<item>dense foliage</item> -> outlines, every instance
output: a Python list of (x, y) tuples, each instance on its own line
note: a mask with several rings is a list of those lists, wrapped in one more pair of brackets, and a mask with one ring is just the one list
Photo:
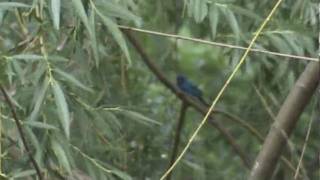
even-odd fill
[[(72, 0), (68, 1), (54, 0), (27, 0), (13, 1), (0, 1), (0, 81), (10, 95), (30, 146), (32, 154), (48, 179), (79, 178), (104, 179), (158, 179), (168, 167), (175, 129), (182, 101), (162, 84), (144, 63), (135, 49), (128, 41), (118, 25), (122, 25), (246, 47), (257, 29), (274, 5), (274, 1), (194, 0), (159, 1), (133, 0)], [(249, 55), (217, 106), (218, 109), (250, 124), (264, 137), (283, 101), (308, 61), (254, 52)], [(177, 74), (183, 74), (203, 90), (204, 97), (208, 102), (212, 101), (239, 60), (244, 51), (237, 49), (216, 46), (131, 31), (144, 49), (167, 78), (174, 82)], [(255, 43), (254, 48), (315, 58), (317, 51), (317, 13), (317, 2), (310, 0), (283, 1), (283, 3)], [(214, 127), (207, 125), (196, 138), (183, 160), (174, 171), (172, 179), (246, 179), (249, 172), (224, 138)], [(2, 173), (9, 177), (36, 177), (36, 173), (25, 150), (8, 106), (0, 95), (1, 117), (1, 152)], [(291, 145), (285, 156), (296, 166), (302, 150), (309, 122), (314, 119), (318, 123), (316, 108), (317, 98), (315, 97), (302, 115), (290, 141)], [(246, 129), (222, 113), (217, 113), (215, 118), (229, 130), (249, 158), (254, 159), (262, 143)], [(303, 161), (303, 173), (311, 179), (319, 178), (316, 165), (316, 155), (319, 145), (317, 128), (313, 125)], [(181, 149), (186, 143), (190, 135), (203, 117), (199, 112), (189, 107), (181, 137)], [(293, 171), (279, 168), (277, 172), (283, 173), (286, 178), (292, 178)]]

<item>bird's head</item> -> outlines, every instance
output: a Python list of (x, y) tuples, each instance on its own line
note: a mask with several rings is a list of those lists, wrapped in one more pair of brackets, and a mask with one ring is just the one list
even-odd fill
[(177, 75), (176, 81), (177, 79), (177, 84), (179, 85), (183, 84), (186, 80), (186, 77), (182, 75)]

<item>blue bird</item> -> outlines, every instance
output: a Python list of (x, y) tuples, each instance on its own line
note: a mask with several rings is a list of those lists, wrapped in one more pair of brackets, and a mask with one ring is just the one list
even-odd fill
[(206, 105), (209, 105), (204, 100), (202, 96), (202, 91), (196, 86), (191, 82), (184, 76), (182, 75), (178, 75), (177, 78), (177, 85), (181, 91), (200, 100), (200, 101)]

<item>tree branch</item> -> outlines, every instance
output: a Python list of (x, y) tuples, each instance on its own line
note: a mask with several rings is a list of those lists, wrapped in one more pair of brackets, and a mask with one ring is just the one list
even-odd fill
[(269, 179), (273, 173), (274, 169), (284, 147), (285, 147), (286, 141), (288, 139), (305, 107), (306, 107), (312, 96), (316, 90), (316, 88), (319, 84), (320, 78), (320, 67), (319, 63), (315, 62), (310, 62), (305, 69), (287, 97), (276, 117), (276, 119), (269, 132), (267, 136), (260, 152), (251, 171), (250, 180), (265, 180)]
[[(176, 156), (178, 152), (178, 147), (179, 147), (181, 131), (184, 123), (186, 111), (188, 106), (185, 102), (182, 101), (182, 103), (179, 118), (178, 120), (176, 129), (175, 134), (173, 148), (169, 165), (168, 167), (170, 167), (174, 162), (176, 158)], [(171, 178), (172, 172), (169, 173), (167, 177), (167, 180), (170, 180)]]
[[(207, 113), (208, 109), (209, 108), (205, 106), (196, 101), (192, 98), (181, 91), (172, 83), (168, 80), (158, 66), (154, 64), (135, 38), (131, 35), (130, 31), (125, 29), (121, 29), (127, 37), (128, 39), (135, 48), (141, 57), (144, 62), (152, 72), (156, 75), (158, 79), (182, 101), (185, 102), (192, 107), (204, 115)], [(219, 122), (215, 121), (211, 114), (211, 117), (208, 122), (221, 132), (220, 133), (226, 138), (226, 139), (233, 149), (239, 156), (243, 162), (246, 167), (249, 168), (251, 167), (251, 163), (249, 159), (246, 154), (236, 142), (234, 137), (231, 135), (229, 131), (222, 126)]]
[(37, 163), (33, 157), (31, 153), (30, 149), (26, 140), (25, 135), (23, 132), (22, 126), (19, 121), (16, 114), (15, 109), (9, 97), (4, 88), (0, 84), (0, 89), (2, 93), (4, 96), (5, 100), (9, 107), (11, 111), (12, 115), (17, 127), (19, 133), (23, 144), (25, 148), (26, 152), (30, 159), (32, 164), (34, 167), (36, 171), (37, 175), (39, 179), (40, 180), (44, 179), (42, 177), (42, 176), (39, 165)]

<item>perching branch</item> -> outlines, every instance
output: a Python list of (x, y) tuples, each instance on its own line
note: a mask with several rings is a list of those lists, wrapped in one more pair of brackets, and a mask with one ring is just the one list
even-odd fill
[[(157, 65), (152, 62), (154, 61), (152, 61), (138, 42), (131, 34), (128, 30), (122, 30), (134, 47), (141, 57), (144, 62), (152, 72), (156, 75), (158, 79), (182, 101), (185, 102), (192, 107), (204, 115), (208, 112), (208, 107), (204, 106), (204, 105), (199, 103), (189, 96), (180, 91), (178, 87), (177, 87), (170, 81), (166, 78), (164, 74)], [(233, 149), (239, 156), (243, 162), (246, 167), (249, 168), (251, 167), (251, 163), (247, 155), (236, 142), (234, 137), (230, 134), (230, 132), (226, 129), (217, 121), (216, 122), (212, 116), (211, 117), (208, 122), (221, 132), (220, 133), (226, 138), (226, 139)]]
[(23, 144), (25, 148), (26, 152), (28, 155), (31, 161), (31, 162), (35, 169), (39, 180), (43, 180), (39, 165), (37, 163), (33, 157), (32, 155), (29, 147), (25, 137), (26, 137), (24, 133), (23, 132), (22, 126), (19, 121), (16, 114), (15, 109), (9, 97), (4, 88), (0, 84), (0, 89), (1, 91), (4, 96), (4, 98), (10, 109), (14, 120), (15, 122), (19, 133)]
[[(169, 165), (168, 167), (170, 167), (174, 162), (176, 158), (177, 152), (178, 154), (178, 149), (180, 142), (180, 137), (182, 128), (184, 123), (186, 111), (188, 106), (185, 102), (182, 102), (179, 118), (177, 122), (177, 126), (176, 128), (174, 140), (172, 152)], [(167, 176), (167, 180), (170, 180), (171, 178), (172, 172)]]
[(288, 138), (293, 130), (300, 116), (310, 100), (316, 89), (319, 84), (320, 78), (320, 64), (316, 62), (310, 62), (295, 84), (282, 106), (276, 117), (276, 119), (269, 132), (267, 136), (260, 152), (251, 171), (250, 180), (265, 180), (270, 179), (273, 173), (274, 169)]

